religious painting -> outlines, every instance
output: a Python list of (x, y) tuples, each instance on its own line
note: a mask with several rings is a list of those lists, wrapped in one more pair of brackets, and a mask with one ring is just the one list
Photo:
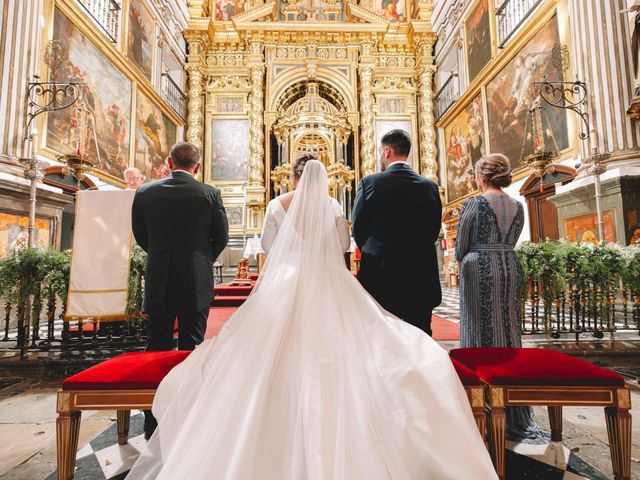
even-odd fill
[[(25, 215), (19, 215), (10, 213), (0, 212), (0, 259), (18, 251), (28, 247), (28, 234), (29, 218)], [(52, 223), (50, 219), (40, 218), (36, 218), (35, 242), (38, 249), (45, 250), (52, 247)]]
[[(408, 132), (413, 144), (412, 124), (411, 120), (377, 120), (375, 124), (376, 159), (377, 169), (378, 172), (382, 170), (382, 166), (380, 160), (378, 152), (378, 147), (380, 146), (382, 137), (391, 130), (397, 129), (401, 129)], [(409, 155), (410, 163), (412, 158), (413, 148)]]
[(282, 21), (344, 21), (344, 9), (343, 0), (278, 0), (277, 5), (278, 19)]
[(226, 213), (228, 218), (229, 226), (242, 226), (243, 208), (242, 206), (228, 206), (226, 209)]
[(248, 0), (216, 0), (216, 20), (221, 21), (229, 21), (235, 16), (244, 12)]
[[(573, 242), (584, 243), (598, 244), (598, 221), (596, 213), (569, 218), (564, 220), (565, 238)], [(608, 210), (603, 213), (605, 240), (606, 243), (615, 243), (617, 239), (616, 231), (614, 223), (614, 210)]]
[(375, 12), (383, 17), (392, 21), (397, 21), (401, 22), (406, 20), (406, 13), (405, 8), (406, 4), (406, 0), (375, 0)]
[(170, 174), (167, 159), (170, 149), (176, 141), (177, 128), (165, 114), (153, 103), (138, 91), (136, 106), (136, 133), (134, 166), (139, 169), (148, 181), (164, 178)]
[(123, 171), (128, 165), (132, 86), (130, 80), (117, 68), (108, 59), (63, 13), (56, 9), (54, 18), (53, 41), (61, 47), (62, 61), (51, 70), (51, 81), (82, 83), (80, 90), (80, 98), (73, 107), (48, 113), (46, 142), (48, 147), (63, 154), (81, 153), (84, 157), (93, 162), (96, 170), (121, 178)]
[(531, 130), (531, 121), (528, 117), (528, 111), (537, 99), (543, 107), (541, 118), (546, 150), (562, 151), (569, 147), (566, 111), (546, 105), (540, 98), (540, 86), (534, 82), (543, 81), (545, 77), (550, 81), (561, 81), (561, 72), (552, 64), (552, 48), (560, 42), (557, 19), (555, 15), (511, 60), (506, 66), (487, 86), (488, 117), (491, 153), (504, 153), (510, 160), (513, 169), (521, 166), (521, 159), (533, 153), (534, 140), (528, 136), (525, 142), (525, 130)]
[(627, 245), (640, 245), (640, 209), (632, 209), (627, 210), (625, 217), (626, 217), (626, 225), (631, 227), (627, 227), (627, 233), (626, 237)]
[(214, 119), (211, 123), (211, 168), (210, 179), (214, 181), (245, 181), (247, 177), (247, 166), (249, 155), (249, 119)]
[(446, 161), (447, 199), (449, 203), (474, 192), (477, 188), (475, 181), (475, 165), (485, 152), (486, 148), (484, 125), (484, 120), (482, 112), (482, 101), (481, 96), (477, 95), (464, 110), (459, 113), (444, 130), (445, 140), (445, 146), (444, 150)]
[(155, 38), (154, 27), (154, 18), (141, 0), (132, 0), (129, 6), (129, 17), (127, 47), (127, 55), (140, 70), (144, 73), (147, 78), (151, 79)]
[(491, 19), (488, 0), (480, 0), (471, 11), (467, 19), (465, 28), (466, 34), (467, 68), (468, 72), (469, 84), (473, 81), (481, 70), (485, 67), (492, 57), (491, 35)]

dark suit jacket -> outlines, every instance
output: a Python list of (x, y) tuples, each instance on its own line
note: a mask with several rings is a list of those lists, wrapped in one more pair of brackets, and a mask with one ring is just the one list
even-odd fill
[[(429, 310), (441, 303), (441, 291), (436, 253), (436, 243), (441, 226), (442, 207), (437, 185), (432, 181), (414, 172), (407, 163), (393, 165), (385, 171), (365, 177), (361, 181), (352, 212), (353, 226), (353, 236), (362, 253), (360, 279), (363, 285), (386, 308), (385, 304), (408, 304), (403, 307), (418, 312)], [(395, 295), (399, 298), (383, 298)]]
[(149, 254), (145, 281), (144, 308), (146, 312), (171, 314), (199, 312), (209, 307), (213, 299), (214, 291), (212, 264), (228, 243), (228, 222), (219, 189), (200, 182), (186, 172), (176, 171), (169, 177), (139, 187), (134, 198), (132, 213), (132, 227), (136, 242)]

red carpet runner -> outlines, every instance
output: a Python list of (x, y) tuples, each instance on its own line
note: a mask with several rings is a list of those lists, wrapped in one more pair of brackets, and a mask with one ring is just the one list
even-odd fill
[[(432, 327), (434, 334), (433, 339), (443, 341), (454, 341), (459, 340), (459, 328), (458, 324), (442, 318), (436, 315), (432, 315)], [(209, 338), (216, 335), (224, 324), (235, 311), (238, 307), (230, 307), (215, 307), (210, 310), (205, 338)]]

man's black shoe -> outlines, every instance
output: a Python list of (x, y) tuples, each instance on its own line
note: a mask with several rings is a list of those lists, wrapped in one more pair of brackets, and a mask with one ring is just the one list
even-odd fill
[(144, 429), (144, 436), (146, 440), (149, 440), (153, 433), (157, 427), (157, 422), (155, 418), (150, 414), (145, 414), (148, 412), (145, 412)]

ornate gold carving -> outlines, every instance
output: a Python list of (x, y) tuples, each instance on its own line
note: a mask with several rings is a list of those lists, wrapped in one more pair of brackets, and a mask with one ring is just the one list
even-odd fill
[(631, 407), (630, 391), (626, 388), (622, 388), (624, 389), (618, 389), (617, 391), (618, 403), (618, 408), (630, 409)]
[(263, 109), (264, 72), (265, 68), (263, 63), (254, 63), (249, 66), (249, 72), (251, 88), (250, 101), (250, 139), (249, 162), (249, 181), (250, 185), (264, 186), (264, 126)]
[(410, 78), (393, 77), (389, 77), (385, 76), (385, 77), (375, 80), (373, 87), (374, 90), (402, 90), (412, 92), (416, 92), (416, 86), (414, 80)]
[(406, 113), (406, 102), (405, 98), (380, 98), (380, 114), (402, 114)]
[(244, 98), (240, 96), (222, 96), (217, 98), (217, 113), (243, 113), (243, 108)]
[(478, 387), (476, 388), (472, 388), (470, 392), (471, 392), (471, 406), (474, 407), (482, 407), (484, 404), (484, 391), (482, 387)]
[(199, 65), (188, 65), (187, 70), (189, 82), (188, 99), (188, 113), (186, 137), (187, 141), (195, 145), (202, 151), (203, 116), (202, 111), (203, 106), (202, 95), (202, 74)]
[(494, 407), (504, 407), (505, 403), (504, 402), (504, 390), (501, 388), (492, 388), (491, 391), (491, 406)]
[(71, 394), (67, 392), (58, 392), (57, 399), (57, 413), (68, 413), (70, 410), (70, 402)]
[(369, 64), (364, 64), (359, 66), (360, 82), (361, 118), (361, 131), (362, 175), (365, 176), (375, 173), (376, 169), (376, 161), (374, 137), (374, 115), (373, 108), (372, 79), (373, 65)]
[(433, 65), (425, 65), (420, 68), (419, 73), (419, 91), (420, 95), (419, 110), (419, 114), (420, 126), (419, 130), (420, 146), (420, 173), (438, 184), (438, 171), (434, 107), (433, 96), (433, 76), (436, 67)]
[(252, 89), (249, 80), (245, 77), (229, 75), (228, 76), (218, 77), (209, 77), (207, 84), (207, 90), (222, 90), (233, 89), (248, 90)]

